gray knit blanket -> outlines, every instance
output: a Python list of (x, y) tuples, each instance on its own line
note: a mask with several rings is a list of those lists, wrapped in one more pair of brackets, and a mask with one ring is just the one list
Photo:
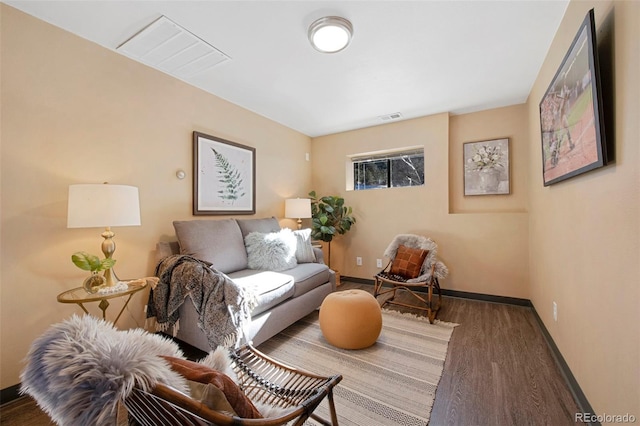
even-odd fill
[(211, 348), (222, 346), (229, 348), (239, 347), (245, 337), (251, 318), (251, 312), (255, 306), (255, 297), (242, 287), (238, 285), (225, 274), (212, 268), (211, 264), (187, 255), (171, 255), (162, 260), (156, 268), (156, 276), (160, 278), (158, 284), (150, 291), (147, 309), (147, 318), (156, 318), (158, 331), (166, 331), (172, 327), (175, 333), (179, 326), (179, 309), (189, 295), (198, 315), (198, 326), (205, 334)]

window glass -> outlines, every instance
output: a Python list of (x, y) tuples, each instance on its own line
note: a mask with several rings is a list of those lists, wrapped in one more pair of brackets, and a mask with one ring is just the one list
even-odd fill
[(389, 178), (388, 174), (389, 168), (389, 163), (385, 160), (373, 160), (371, 161), (364, 161), (354, 162), (354, 187), (358, 190), (364, 189), (385, 188), (389, 186)]
[(405, 155), (390, 159), (391, 171), (391, 187), (418, 186), (424, 184), (424, 158), (422, 154), (414, 154), (412, 155)]
[(424, 151), (413, 149), (409, 151), (403, 151), (381, 155), (363, 155), (352, 158), (353, 170), (353, 190), (360, 190), (396, 187), (417, 186), (424, 184)]

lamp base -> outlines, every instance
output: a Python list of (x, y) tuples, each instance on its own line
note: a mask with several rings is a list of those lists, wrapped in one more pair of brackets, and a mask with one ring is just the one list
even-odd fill
[(108, 287), (112, 287), (118, 284), (120, 281), (112, 267), (111, 268), (104, 271), (105, 285), (103, 286)]
[[(101, 235), (104, 239), (101, 247), (106, 259), (111, 259), (116, 248), (116, 245), (112, 238), (116, 235), (111, 230), (108, 226), (105, 231)], [(104, 271), (105, 284), (103, 285), (106, 287), (112, 287), (118, 284), (119, 280), (114, 271), (112, 267)]]

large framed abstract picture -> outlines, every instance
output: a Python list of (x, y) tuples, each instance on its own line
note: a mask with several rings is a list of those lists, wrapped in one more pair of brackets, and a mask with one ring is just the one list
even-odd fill
[(193, 132), (193, 215), (226, 215), (255, 214), (255, 148), (250, 147), (216, 137), (197, 132)]
[(542, 141), (543, 179), (545, 187), (605, 165), (607, 161), (601, 88), (597, 46), (595, 38), (595, 22), (593, 8), (588, 13), (539, 105)]

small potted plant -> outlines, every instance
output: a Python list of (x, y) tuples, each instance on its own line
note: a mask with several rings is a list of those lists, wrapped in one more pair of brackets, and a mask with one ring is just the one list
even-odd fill
[(84, 252), (77, 252), (72, 255), (72, 261), (78, 268), (91, 272), (90, 276), (83, 281), (83, 286), (88, 293), (94, 293), (106, 283), (106, 280), (104, 276), (98, 274), (98, 272), (112, 268), (117, 260), (106, 258), (102, 260), (97, 256)]

